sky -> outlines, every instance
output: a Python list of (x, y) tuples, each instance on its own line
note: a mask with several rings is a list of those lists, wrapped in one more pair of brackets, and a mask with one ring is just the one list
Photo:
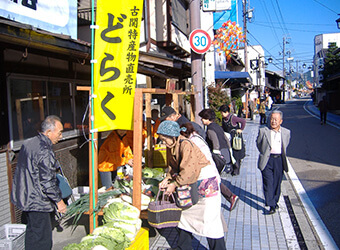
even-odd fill
[[(286, 52), (291, 52), (290, 57), (293, 57), (292, 66), (296, 68), (297, 60), (300, 70), (306, 71), (312, 63), (314, 52), (314, 38), (316, 35), (330, 33), (340, 33), (340, 29), (338, 29), (335, 20), (340, 18), (340, 0), (247, 0), (248, 8), (253, 9), (253, 18), (247, 22), (247, 28), (248, 32), (247, 34), (248, 46), (255, 45), (260, 45), (264, 48), (266, 60), (270, 57), (273, 59), (273, 63), (269, 63), (267, 69), (278, 72), (282, 72), (283, 63), (283, 37), (286, 41), (285, 50), (287, 59), (289, 56)], [(239, 25), (243, 28), (242, 11), (242, 0), (238, 0)], [(307, 69), (300, 68), (305, 63)]]

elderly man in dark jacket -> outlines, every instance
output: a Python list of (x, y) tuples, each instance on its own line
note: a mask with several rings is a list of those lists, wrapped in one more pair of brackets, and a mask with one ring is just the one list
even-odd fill
[(57, 116), (49, 116), (42, 122), (40, 134), (24, 142), (21, 148), (18, 159), (17, 165), (14, 176), (11, 197), (12, 203), (19, 209), (23, 211), (27, 219), (27, 224), (25, 240), (25, 249), (43, 250), (52, 248), (52, 235), (51, 212), (53, 212), (56, 205), (59, 212), (66, 213), (66, 206), (61, 197), (61, 192), (57, 184), (56, 174), (58, 165), (52, 148), (53, 144), (58, 143), (62, 136), (63, 125)]

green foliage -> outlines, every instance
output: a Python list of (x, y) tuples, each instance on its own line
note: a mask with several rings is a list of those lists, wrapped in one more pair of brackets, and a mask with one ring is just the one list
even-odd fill
[(216, 84), (216, 86), (215, 87), (211, 86), (208, 87), (208, 96), (209, 102), (208, 100), (209, 105), (209, 109), (210, 108), (215, 111), (217, 119), (216, 118), (216, 123), (220, 124), (221, 122), (221, 118), (222, 118), (220, 113), (218, 110), (220, 106), (225, 105), (229, 105), (230, 103), (230, 99), (227, 94), (227, 93), (224, 88), (222, 88), (220, 84)]
[(340, 53), (334, 53), (338, 48), (335, 43), (330, 43), (328, 49), (326, 53), (326, 56), (324, 60), (324, 68), (321, 72), (324, 78), (323, 82), (327, 82), (327, 78), (334, 74), (339, 72), (340, 70)]
[(236, 97), (232, 99), (235, 100), (236, 109), (238, 110), (239, 108), (243, 108), (243, 103), (241, 97)]

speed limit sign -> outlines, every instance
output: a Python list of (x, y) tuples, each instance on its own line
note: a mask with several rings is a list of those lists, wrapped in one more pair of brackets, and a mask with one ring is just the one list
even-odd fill
[(203, 53), (207, 52), (211, 45), (211, 38), (207, 32), (203, 30), (199, 29), (196, 29), (192, 31), (189, 37), (189, 40), (191, 48), (193, 51), (199, 54), (203, 54)]

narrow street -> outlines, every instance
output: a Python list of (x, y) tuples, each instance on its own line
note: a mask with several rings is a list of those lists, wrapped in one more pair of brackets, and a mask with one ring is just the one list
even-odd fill
[(277, 106), (284, 113), (283, 126), (291, 129), (291, 141), (287, 153), (290, 161), (299, 179), (313, 204), (336, 243), (340, 246), (339, 224), (340, 218), (340, 195), (338, 191), (340, 188), (340, 130), (330, 125), (320, 125), (320, 121), (316, 118), (310, 115), (303, 107), (308, 99), (300, 99), (287, 102)]

